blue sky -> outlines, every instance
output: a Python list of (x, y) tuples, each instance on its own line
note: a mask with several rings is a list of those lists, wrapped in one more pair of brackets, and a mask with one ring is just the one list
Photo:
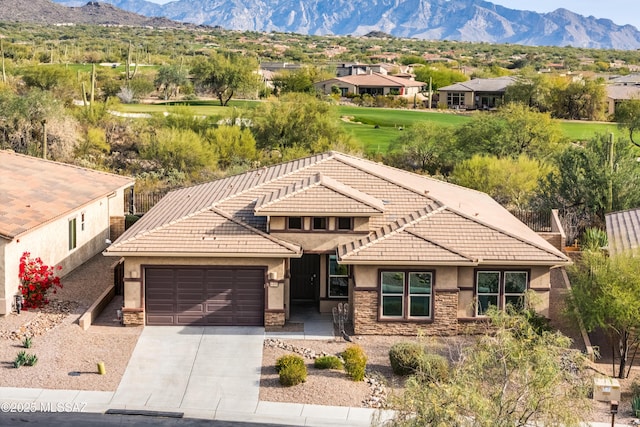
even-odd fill
[[(498, 4), (514, 9), (531, 10), (539, 12), (549, 12), (559, 8), (565, 8), (582, 15), (588, 16), (592, 15), (598, 18), (607, 18), (619, 25), (630, 24), (635, 26), (640, 29), (640, 0), (522, 0), (487, 0), (493, 3)], [(172, 0), (147, 0), (153, 2), (163, 4)]]

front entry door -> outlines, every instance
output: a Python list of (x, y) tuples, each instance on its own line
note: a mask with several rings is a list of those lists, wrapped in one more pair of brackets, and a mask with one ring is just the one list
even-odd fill
[(292, 302), (297, 301), (317, 301), (319, 297), (320, 267), (320, 255), (314, 254), (306, 254), (299, 258), (291, 258), (290, 271), (291, 275), (290, 282), (290, 298)]

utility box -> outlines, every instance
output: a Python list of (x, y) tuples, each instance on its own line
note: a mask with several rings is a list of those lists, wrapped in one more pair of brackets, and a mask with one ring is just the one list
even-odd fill
[(595, 377), (594, 379), (593, 400), (600, 401), (609, 402), (613, 400), (616, 401), (620, 401), (621, 394), (620, 385), (618, 380), (614, 378), (602, 377)]

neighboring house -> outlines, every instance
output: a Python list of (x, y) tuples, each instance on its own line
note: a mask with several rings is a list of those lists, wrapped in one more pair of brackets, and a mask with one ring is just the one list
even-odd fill
[(512, 77), (497, 77), (499, 78), (474, 79), (443, 87), (438, 90), (441, 102), (446, 102), (447, 108), (458, 109), (490, 109), (498, 107), (502, 104), (507, 87), (517, 81)]
[(331, 94), (334, 87), (338, 88), (342, 97), (351, 94), (359, 95), (368, 94), (373, 96), (380, 95), (396, 95), (408, 97), (420, 94), (425, 87), (425, 83), (416, 81), (412, 78), (398, 77), (372, 72), (366, 74), (358, 74), (335, 78), (319, 82), (314, 84), (315, 88), (319, 91), (325, 94)]
[(626, 251), (637, 250), (640, 246), (640, 208), (629, 210), (609, 213), (605, 215), (609, 252), (612, 256)]
[(342, 77), (354, 75), (364, 75), (374, 73), (385, 75), (392, 75), (397, 76), (398, 74), (411, 75), (412, 67), (407, 65), (388, 63), (369, 64), (351, 63), (343, 63), (336, 66), (336, 77)]
[(612, 85), (633, 86), (640, 86), (640, 74), (630, 74), (628, 75), (615, 77), (610, 79), (607, 83)]
[(551, 268), (569, 263), (565, 255), (517, 219), (486, 194), (341, 153), (329, 152), (170, 192), (104, 252), (106, 256), (124, 257), (124, 323), (129, 324), (171, 325), (283, 325), (293, 311), (308, 310), (330, 313), (339, 302), (349, 303), (355, 334), (415, 334), (420, 328), (431, 334), (455, 334), (470, 322), (480, 320), (489, 305), (521, 304), (527, 290), (538, 294), (533, 301), (541, 315), (548, 316)]
[(634, 99), (640, 99), (640, 86), (630, 85), (607, 85), (606, 88), (607, 110), (607, 114), (611, 115), (615, 114), (616, 109), (619, 104), (624, 101)]
[(124, 230), (124, 190), (134, 185), (134, 179), (0, 150), (0, 316), (13, 311), (19, 284), (19, 260), (24, 252), (30, 252), (32, 257), (39, 257), (48, 265), (61, 265), (60, 275), (65, 275), (106, 248), (106, 239), (116, 239)]

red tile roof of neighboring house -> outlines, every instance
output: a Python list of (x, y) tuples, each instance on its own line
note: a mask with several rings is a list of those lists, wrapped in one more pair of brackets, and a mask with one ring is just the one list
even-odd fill
[(0, 151), (0, 236), (11, 239), (78, 209), (121, 188), (133, 185), (135, 181), (131, 178), (19, 154), (9, 151)]

